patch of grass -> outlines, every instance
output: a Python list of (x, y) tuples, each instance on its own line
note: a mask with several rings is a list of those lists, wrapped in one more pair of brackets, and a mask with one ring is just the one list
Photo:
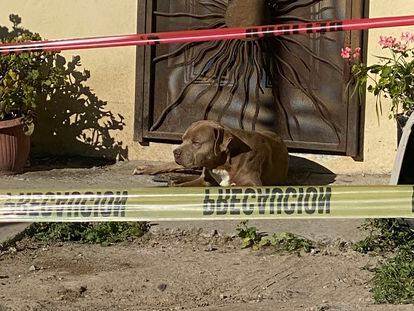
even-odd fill
[(414, 303), (414, 231), (406, 224), (400, 220), (394, 219), (378, 219), (376, 220), (370, 220), (364, 225), (364, 229), (369, 230), (370, 234), (367, 238), (359, 242), (354, 245), (354, 250), (364, 253), (372, 252), (379, 253), (392, 252), (394, 257), (389, 258), (379, 266), (374, 269), (374, 276), (371, 282), (372, 287), (371, 292), (376, 303), (407, 304)]
[(102, 223), (36, 223), (29, 227), (26, 232), (26, 236), (32, 237), (36, 241), (49, 243), (54, 242), (74, 241), (83, 243), (100, 244), (104, 246), (114, 243), (121, 242), (131, 238), (135, 238), (140, 237), (148, 231), (149, 227), (147, 223), (143, 222), (106, 222)]
[(362, 227), (362, 229), (369, 232), (369, 236), (363, 240), (358, 242), (353, 245), (353, 250), (363, 253), (373, 252), (380, 253), (389, 251), (393, 251), (401, 246), (411, 243), (414, 243), (414, 233), (406, 223), (396, 219), (375, 219), (373, 220), (367, 220)]
[(382, 266), (375, 268), (375, 274), (372, 280), (372, 292), (374, 300), (378, 303), (407, 304), (411, 304), (414, 303), (414, 249), (406, 247), (400, 249), (396, 256), (387, 260)]
[(239, 224), (236, 230), (238, 231), (238, 236), (242, 239), (241, 244), (242, 249), (246, 248), (251, 247), (255, 249), (259, 249), (263, 247), (274, 247), (278, 251), (285, 251), (289, 252), (300, 251), (310, 252), (313, 247), (312, 242), (309, 240), (294, 234), (285, 232), (281, 233), (273, 234), (270, 238), (265, 236), (265, 234), (258, 232), (256, 227), (248, 227), (248, 221), (244, 221)]

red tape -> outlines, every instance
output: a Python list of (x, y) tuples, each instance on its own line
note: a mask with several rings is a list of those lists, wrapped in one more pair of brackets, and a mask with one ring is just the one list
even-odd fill
[(24, 52), (73, 50), (99, 48), (116, 47), (137, 45), (148, 45), (178, 43), (236, 39), (259, 38), (271, 36), (291, 35), (298, 34), (331, 32), (357, 30), (392, 27), (407, 26), (414, 25), (414, 15), (410, 16), (371, 18), (349, 20), (327, 21), (322, 21), (310, 23), (303, 23), (272, 25), (243, 28), (229, 28), (186, 31), (167, 32), (147, 34), (139, 34), (86, 38), (66, 39), (45, 41), (27, 42), (8, 44), (0, 44), (0, 53), (4, 54)]

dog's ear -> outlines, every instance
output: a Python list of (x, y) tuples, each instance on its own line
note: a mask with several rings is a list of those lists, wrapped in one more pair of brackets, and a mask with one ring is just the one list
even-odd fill
[(237, 154), (249, 151), (251, 150), (249, 146), (232, 133), (230, 130), (223, 128), (214, 128), (215, 133), (214, 154), (217, 155), (221, 152), (229, 152), (234, 155)]
[(222, 150), (221, 151), (221, 146), (223, 141), (224, 133), (224, 129), (220, 127), (221, 128), (214, 128), (214, 155), (219, 155)]

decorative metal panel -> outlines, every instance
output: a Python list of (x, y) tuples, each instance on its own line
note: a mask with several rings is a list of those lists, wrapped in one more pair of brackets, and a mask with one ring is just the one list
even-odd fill
[[(194, 121), (202, 119), (218, 120), (227, 126), (252, 130), (263, 129), (277, 132), (283, 137), (291, 149), (310, 151), (356, 155), (358, 150), (359, 120), (360, 109), (357, 100), (349, 101), (346, 89), (346, 82), (349, 69), (338, 53), (344, 45), (360, 46), (362, 42), (361, 32), (357, 32), (352, 36), (347, 32), (325, 33), (272, 37), (260, 39), (218, 41), (139, 47), (137, 51), (137, 93), (136, 138), (141, 141), (177, 141), (186, 128)], [(362, 17), (364, 1), (336, 0), (172, 0), (141, 0), (139, 4), (138, 21), (140, 32), (158, 32), (188, 29), (201, 29), (273, 24)]]

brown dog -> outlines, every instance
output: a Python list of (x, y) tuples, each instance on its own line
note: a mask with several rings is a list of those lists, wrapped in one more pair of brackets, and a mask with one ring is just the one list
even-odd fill
[(177, 186), (208, 186), (212, 185), (231, 186), (246, 186), (279, 185), (286, 183), (288, 166), (288, 152), (286, 146), (280, 137), (274, 133), (262, 131), (258, 132), (227, 128), (214, 121), (203, 120), (193, 123), (182, 136), (183, 143), (173, 151), (176, 163), (171, 163), (157, 167), (150, 167), (135, 170), (133, 174), (155, 174), (176, 171), (185, 168), (203, 168), (202, 174), (198, 178), (175, 185)]

